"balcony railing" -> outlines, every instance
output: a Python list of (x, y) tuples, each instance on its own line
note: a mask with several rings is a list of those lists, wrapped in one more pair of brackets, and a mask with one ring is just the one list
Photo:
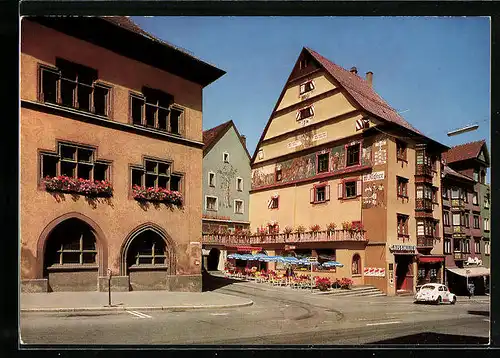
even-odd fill
[(432, 237), (417, 237), (417, 247), (426, 248), (432, 248), (434, 245), (434, 238)]
[(335, 230), (333, 231), (325, 231), (300, 233), (293, 233), (287, 234), (283, 233), (275, 234), (257, 234), (253, 235), (237, 234), (202, 234), (202, 243), (205, 244), (238, 245), (266, 244), (279, 243), (292, 243), (315, 242), (327, 242), (350, 241), (366, 241), (365, 235), (366, 231)]
[(452, 199), (451, 202), (451, 206), (452, 210), (464, 210), (465, 208), (465, 203), (463, 199)]
[(456, 234), (464, 234), (465, 232), (465, 226), (461, 225), (454, 225), (453, 228), (453, 233)]
[(432, 177), (433, 174), (431, 166), (423, 164), (417, 164), (416, 169), (415, 175), (423, 175)]
[(466, 254), (461, 252), (454, 252), (453, 256), (454, 258), (454, 260), (466, 260)]
[(433, 210), (432, 199), (424, 198), (418, 198), (420, 199), (416, 199), (416, 204), (415, 209), (418, 210), (422, 210), (431, 211)]

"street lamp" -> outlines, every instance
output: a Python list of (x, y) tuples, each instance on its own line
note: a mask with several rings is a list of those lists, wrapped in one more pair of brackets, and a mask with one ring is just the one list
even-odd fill
[(474, 124), (472, 125), (466, 126), (459, 129), (454, 130), (447, 133), (447, 134), (449, 137), (472, 131), (477, 130), (479, 126), (478, 124)]

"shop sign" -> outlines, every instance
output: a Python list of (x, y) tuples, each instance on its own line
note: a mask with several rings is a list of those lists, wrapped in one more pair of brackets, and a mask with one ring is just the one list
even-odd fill
[(296, 249), (296, 246), (292, 245), (285, 245), (285, 251), (294, 250)]
[(378, 172), (374, 172), (369, 174), (363, 175), (363, 182), (367, 182), (379, 180), (383, 180), (385, 177), (385, 173), (384, 171), (380, 171)]
[(413, 252), (416, 250), (416, 246), (412, 245), (391, 245), (390, 248), (391, 251), (396, 252)]
[(385, 268), (371, 268), (367, 267), (365, 268), (364, 269), (364, 276), (381, 277), (385, 277)]

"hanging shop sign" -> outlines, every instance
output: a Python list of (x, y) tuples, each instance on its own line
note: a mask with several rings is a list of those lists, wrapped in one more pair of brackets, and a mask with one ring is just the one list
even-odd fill
[(414, 245), (401, 245), (397, 244), (399, 245), (391, 245), (390, 247), (390, 251), (395, 252), (406, 252), (404, 253), (411, 252), (415, 252), (416, 248), (416, 246)]
[(379, 172), (374, 172), (369, 174), (363, 175), (363, 182), (367, 182), (379, 180), (383, 180), (385, 177), (385, 172), (383, 171), (377, 171)]
[(385, 277), (385, 268), (375, 268), (365, 267), (364, 270), (364, 276), (381, 277)]

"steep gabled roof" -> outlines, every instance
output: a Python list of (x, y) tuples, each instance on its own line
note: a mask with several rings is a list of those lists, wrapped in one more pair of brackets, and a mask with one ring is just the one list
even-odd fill
[(203, 151), (203, 156), (205, 156), (215, 145), (225, 134), (231, 127), (233, 127), (249, 159), (251, 159), (251, 157), (246, 146), (246, 144), (239, 133), (233, 121), (231, 120), (217, 126), (207, 130), (203, 132), (203, 144), (204, 142)]
[(444, 176), (452, 176), (474, 183), (474, 180), (468, 176), (460, 173), (450, 168), (449, 166), (445, 165), (443, 171)]
[(365, 79), (335, 64), (326, 58), (309, 48), (305, 48), (310, 55), (319, 62), (322, 67), (336, 80), (340, 83), (343, 87), (363, 109), (372, 114), (385, 120), (399, 125), (420, 135), (424, 135), (405, 120), (376, 93), (373, 88)]
[(477, 159), (483, 148), (484, 147), (486, 163), (490, 164), (489, 163), (489, 155), (486, 146), (485, 140), (481, 140), (479, 141), (471, 142), (455, 146), (451, 148), (445, 153), (444, 152), (442, 156), (446, 163), (453, 163), (470, 159)]
[[(355, 74), (335, 64), (310, 48), (304, 47), (299, 57), (300, 58), (304, 52), (312, 56), (329, 75), (342, 86), (357, 104), (365, 111), (385, 121), (399, 126), (421, 137), (428, 139), (433, 143), (447, 149), (448, 147), (426, 136), (410, 124), (398, 114), (396, 110), (389, 106), (385, 100), (380, 97), (366, 80)], [(259, 147), (263, 140), (270, 124), (273, 118), (273, 114), (277, 109), (280, 100), (286, 90), (286, 85), (291, 79), (293, 70), (286, 82), (279, 99), (274, 108), (255, 149), (252, 159), (254, 161)]]

